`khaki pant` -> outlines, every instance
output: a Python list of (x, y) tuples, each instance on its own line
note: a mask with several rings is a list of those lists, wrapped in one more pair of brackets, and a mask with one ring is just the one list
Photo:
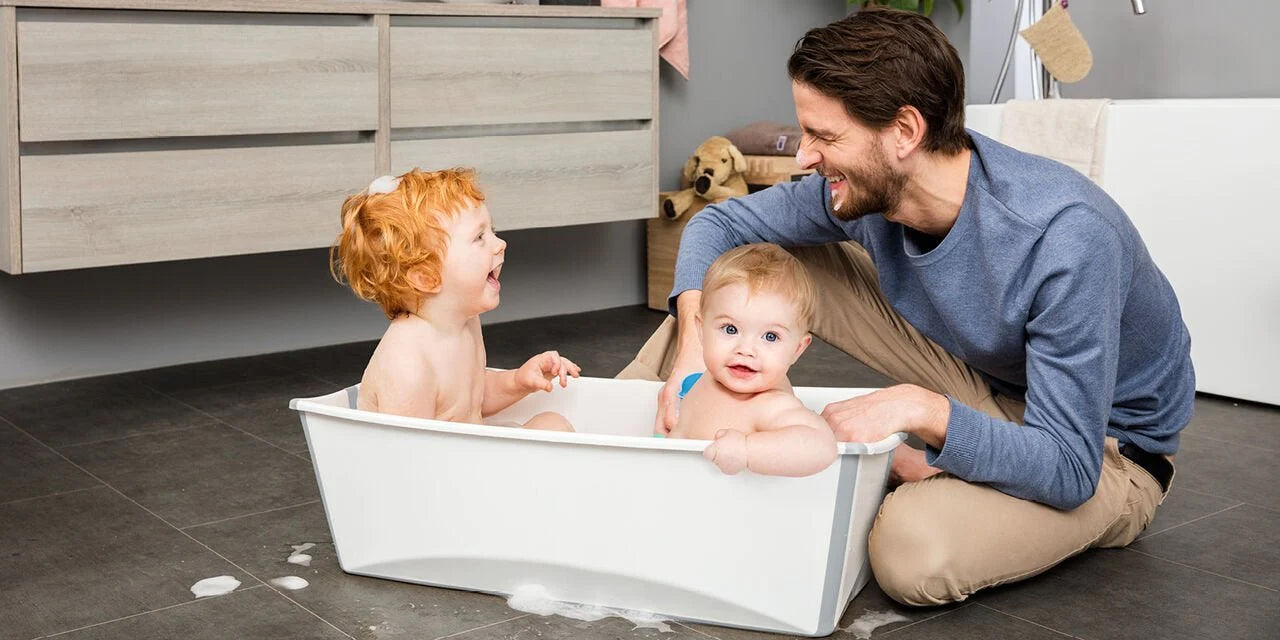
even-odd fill
[[(1158, 482), (1145, 470), (1119, 453), (1115, 438), (1107, 438), (1101, 475), (1094, 497), (1070, 512), (1011, 496), (984, 485), (970, 483), (945, 473), (917, 482), (902, 485), (885, 498), (869, 536), (869, 558), (878, 583), (891, 598), (908, 605), (935, 605), (958, 601), (983, 588), (1020, 580), (1040, 573), (1091, 547), (1125, 547), (1149, 524), (1164, 495)], [(822, 296), (813, 333), (892, 379), (925, 387), (999, 418), (1021, 423), (1025, 406), (1021, 400), (998, 395), (971, 368), (920, 333), (892, 308), (881, 292), (875, 268), (865, 250), (852, 242), (792, 250), (807, 266)], [(675, 345), (675, 322), (669, 317), (619, 377), (663, 379), (670, 373)]]

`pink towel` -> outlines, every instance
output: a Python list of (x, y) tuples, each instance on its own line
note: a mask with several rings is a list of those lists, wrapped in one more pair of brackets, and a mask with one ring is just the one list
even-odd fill
[(601, 0), (601, 5), (605, 7), (630, 8), (660, 8), (664, 11), (659, 19), (659, 54), (684, 77), (688, 79), (690, 66), (689, 57), (686, 0)]

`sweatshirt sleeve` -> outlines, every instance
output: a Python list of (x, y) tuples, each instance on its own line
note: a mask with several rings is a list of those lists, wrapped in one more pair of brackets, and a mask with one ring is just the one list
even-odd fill
[(1100, 477), (1105, 436), (1116, 383), (1121, 318), (1133, 267), (1118, 233), (1097, 215), (1086, 209), (1070, 209), (1055, 217), (1036, 248), (1044, 257), (1028, 276), (1037, 286), (1026, 327), (1026, 362), (1027, 390), (1024, 426), (999, 420), (949, 398), (951, 413), (942, 450), (927, 448), (927, 462), (967, 481), (986, 483), (1010, 495), (1039, 502), (1061, 509), (1073, 509), (1092, 497)]
[(676, 298), (686, 290), (701, 290), (703, 277), (713, 260), (726, 251), (742, 244), (769, 242), (786, 247), (811, 246), (852, 239), (850, 233), (857, 223), (836, 221), (828, 212), (829, 192), (826, 179), (815, 173), (798, 181), (780, 183), (756, 193), (707, 206), (691, 219), (683, 231), (677, 256), (673, 289), (669, 297), (669, 311), (674, 316), (676, 312)]

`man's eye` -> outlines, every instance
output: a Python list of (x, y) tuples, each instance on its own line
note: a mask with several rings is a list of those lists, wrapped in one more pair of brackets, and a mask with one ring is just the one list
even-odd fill
[(780, 338), (777, 334), (773, 332), (766, 332), (764, 335), (764, 339), (768, 342), (775, 342)]
[(731, 324), (727, 324), (721, 329), (728, 335), (735, 335), (739, 332), (736, 326)]

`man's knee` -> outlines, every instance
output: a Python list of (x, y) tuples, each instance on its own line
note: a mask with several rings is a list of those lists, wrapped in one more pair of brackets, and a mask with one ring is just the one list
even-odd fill
[(954, 576), (959, 554), (954, 541), (947, 534), (948, 527), (942, 526), (923, 499), (920, 484), (909, 484), (887, 496), (870, 533), (868, 548), (870, 563), (877, 582), (883, 591), (895, 601), (912, 606), (931, 606), (945, 604), (965, 599), (968, 594), (963, 592)]

